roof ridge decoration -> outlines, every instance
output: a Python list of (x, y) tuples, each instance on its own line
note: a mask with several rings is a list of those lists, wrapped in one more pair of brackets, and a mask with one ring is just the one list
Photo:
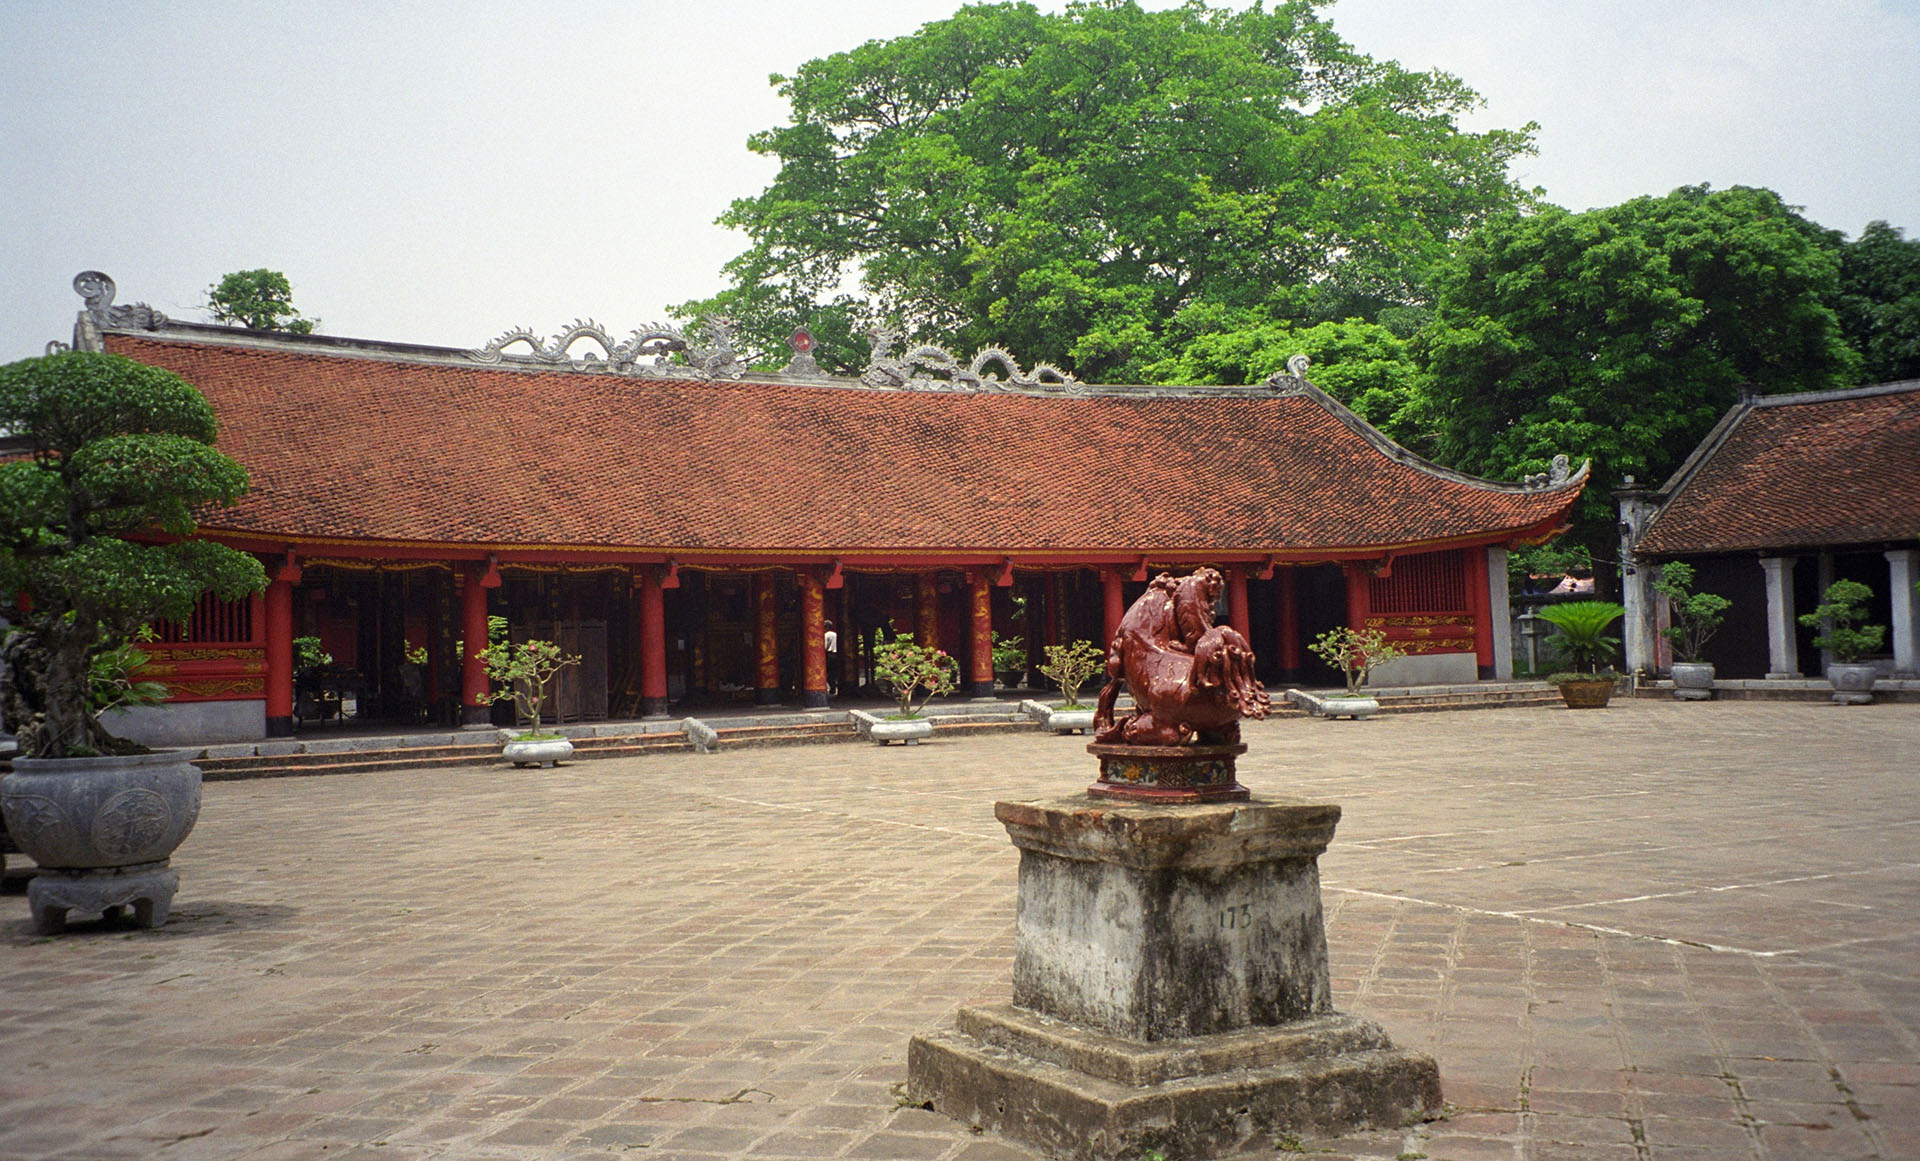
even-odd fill
[[(939, 345), (921, 343), (909, 346), (898, 359), (890, 353), (904, 341), (902, 332), (892, 327), (876, 327), (869, 331), (871, 357), (860, 379), (867, 386), (922, 391), (997, 392), (1014, 391), (1044, 391), (1063, 388), (1068, 394), (1083, 394), (1086, 385), (1048, 361), (1036, 364), (1030, 373), (1023, 371), (1016, 359), (1002, 347), (987, 347), (980, 350), (963, 366), (953, 354)], [(944, 375), (944, 379), (916, 373), (916, 367)], [(1005, 379), (988, 369), (997, 365)]]
[(118, 289), (114, 280), (105, 273), (95, 270), (85, 270), (75, 275), (72, 284), (74, 291), (82, 297), (86, 313), (97, 326), (157, 330), (167, 325), (169, 320), (166, 315), (144, 303), (118, 306), (112, 304)]
[[(544, 343), (530, 327), (514, 327), (483, 346), (466, 352), (468, 358), (480, 363), (555, 366), (653, 378), (739, 379), (745, 368), (734, 347), (734, 322), (725, 315), (704, 316), (687, 330), (658, 322), (635, 329), (625, 341), (616, 343), (607, 330), (591, 319), (576, 319)], [(582, 340), (597, 344), (602, 353), (588, 352), (576, 359), (570, 350)], [(530, 350), (515, 353), (506, 349), (524, 343)], [(685, 359), (684, 366), (670, 361), (676, 352)]]

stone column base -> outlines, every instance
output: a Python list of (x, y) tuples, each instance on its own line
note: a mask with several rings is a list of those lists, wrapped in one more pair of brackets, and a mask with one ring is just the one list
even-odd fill
[(28, 897), (30, 912), (37, 935), (56, 934), (64, 928), (68, 912), (109, 914), (131, 904), (138, 926), (151, 929), (163, 926), (178, 886), (178, 874), (164, 861), (131, 867), (82, 870), (41, 869), (28, 883)]
[(1362, 1128), (1411, 1124), (1442, 1104), (1438, 1068), (1431, 1057), (1396, 1049), (1380, 1027), (1337, 1012), (1280, 1025), (1147, 1043), (1124, 1039), (1003, 1004), (959, 1010), (954, 1029), (913, 1037), (908, 1048), (908, 1096), (918, 1104), (1057, 1156), (1084, 1161), (1143, 1158), (1153, 1151), (1172, 1157), (1193, 1158), (1232, 1153), (1282, 1132), (1334, 1135)]

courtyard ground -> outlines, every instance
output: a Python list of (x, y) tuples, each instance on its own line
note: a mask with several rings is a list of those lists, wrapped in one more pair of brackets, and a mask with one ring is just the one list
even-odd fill
[[(1094, 777), (1081, 738), (996, 735), (891, 749), (851, 744), (600, 761), (551, 770), (480, 768), (208, 784), (200, 824), (174, 860), (183, 881), (170, 923), (158, 932), (89, 923), (55, 939), (34, 936), (19, 891), (0, 897), (0, 1158), (530, 1161), (576, 1157), (1017, 1160), (1029, 1152), (897, 1100), (909, 1035), (945, 1023), (959, 1005), (1008, 995), (1016, 852), (991, 814), (994, 800), (1053, 796)], [(1427, 1125), (1333, 1141), (1283, 1139), (1244, 1156), (1693, 1159), (1920, 1158), (1920, 706), (1619, 701), (1603, 712), (1527, 709), (1250, 724), (1241, 780), (1258, 794), (1338, 802), (1346, 813), (1322, 867), (1337, 1007), (1382, 1022), (1401, 1044), (1437, 1056), (1450, 1110)]]

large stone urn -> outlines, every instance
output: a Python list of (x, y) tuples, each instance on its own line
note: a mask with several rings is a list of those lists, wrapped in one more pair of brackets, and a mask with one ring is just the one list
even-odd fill
[(1827, 676), (1833, 690), (1832, 699), (1834, 703), (1844, 705), (1859, 705), (1873, 703), (1873, 689), (1877, 674), (1874, 665), (1836, 662), (1828, 665)]
[(1674, 697), (1681, 700), (1708, 700), (1712, 699), (1715, 668), (1712, 663), (1700, 662), (1674, 662), (1671, 667)]
[(201, 800), (201, 771), (177, 751), (108, 757), (13, 760), (13, 772), (0, 780), (0, 807), (15, 844), (40, 867), (27, 889), (35, 930), (46, 935), (62, 929), (69, 912), (108, 914), (130, 905), (140, 925), (151, 928), (164, 924), (179, 878), (169, 865), (170, 856), (196, 824)]

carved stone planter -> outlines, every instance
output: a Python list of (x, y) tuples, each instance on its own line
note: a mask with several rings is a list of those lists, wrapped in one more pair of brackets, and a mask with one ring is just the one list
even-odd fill
[(201, 772), (177, 750), (113, 757), (13, 760), (13, 772), (0, 781), (0, 805), (14, 843), (41, 868), (27, 889), (35, 930), (46, 935), (61, 930), (70, 911), (107, 914), (131, 904), (142, 927), (162, 926), (179, 882), (168, 860), (196, 823), (201, 799)]
[(1378, 712), (1380, 707), (1377, 700), (1368, 696), (1334, 696), (1323, 699), (1322, 717), (1329, 719), (1345, 717), (1355, 720), (1361, 720), (1371, 716)]
[(1092, 728), (1095, 711), (1091, 708), (1070, 710), (1062, 709), (1049, 709), (1042, 727), (1057, 734), (1065, 735), (1084, 732)]
[(1602, 678), (1598, 679), (1563, 682), (1558, 687), (1564, 703), (1568, 709), (1606, 708), (1616, 685), (1612, 679)]
[(1873, 700), (1873, 688), (1877, 674), (1875, 667), (1867, 664), (1837, 663), (1830, 664), (1827, 671), (1828, 679), (1833, 688), (1832, 700), (1837, 704), (1846, 705), (1870, 704)]
[(508, 741), (503, 749), (503, 757), (518, 767), (539, 766), (543, 764), (550, 767), (571, 759), (574, 750), (570, 740), (565, 738), (529, 740), (523, 737), (517, 737)]
[(934, 726), (930, 719), (922, 717), (906, 719), (883, 719), (875, 721), (869, 728), (868, 735), (871, 740), (883, 746), (893, 741), (901, 741), (908, 745), (918, 745), (921, 740), (931, 736)]
[(1675, 699), (1686, 700), (1711, 700), (1715, 669), (1711, 663), (1697, 662), (1675, 662), (1671, 668)]

